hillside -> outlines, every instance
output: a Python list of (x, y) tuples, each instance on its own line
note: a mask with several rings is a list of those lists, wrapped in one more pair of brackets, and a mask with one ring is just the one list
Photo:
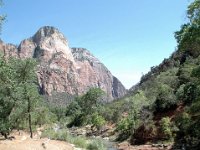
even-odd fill
[(188, 6), (187, 14), (189, 22), (181, 26), (180, 31), (175, 32), (175, 37), (177, 41), (177, 48), (169, 58), (165, 59), (157, 66), (153, 66), (149, 72), (143, 76), (138, 84), (129, 89), (128, 94), (118, 102), (114, 102), (115, 107), (111, 106), (108, 107), (112, 110), (117, 109), (119, 114), (126, 114), (125, 116), (117, 118), (118, 130), (120, 134), (119, 140), (129, 139), (132, 144), (159, 143), (174, 143), (174, 149), (191, 149), (195, 150), (199, 149), (200, 143), (200, 121), (199, 115), (200, 113), (200, 48), (200, 0), (196, 0)]

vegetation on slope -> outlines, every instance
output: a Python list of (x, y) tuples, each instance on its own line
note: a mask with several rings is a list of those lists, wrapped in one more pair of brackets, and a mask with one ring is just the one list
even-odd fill
[[(175, 33), (175, 37), (177, 40), (177, 50), (171, 55), (169, 59), (165, 59), (159, 66), (152, 67), (150, 72), (142, 77), (140, 83), (132, 88), (129, 95), (121, 101), (121, 107), (115, 105), (118, 110), (129, 114), (125, 118), (121, 117), (118, 128), (121, 133), (127, 132), (131, 140), (131, 144), (143, 144), (147, 142), (170, 141), (183, 146), (188, 149), (197, 149), (200, 145), (200, 120), (199, 116), (200, 112), (200, 73), (200, 40), (200, 0), (196, 0), (188, 6), (187, 14), (189, 21), (187, 24), (182, 25), (181, 30)], [(129, 107), (131, 106), (130, 102), (140, 110), (134, 115), (134, 119), (129, 119), (132, 113), (136, 109)], [(142, 102), (138, 108), (138, 101), (141, 101), (141, 98), (145, 99), (145, 104)], [(129, 106), (125, 110), (124, 106)], [(138, 125), (135, 127), (136, 121)], [(136, 117), (138, 120), (134, 121)], [(111, 105), (110, 109), (113, 109)]]

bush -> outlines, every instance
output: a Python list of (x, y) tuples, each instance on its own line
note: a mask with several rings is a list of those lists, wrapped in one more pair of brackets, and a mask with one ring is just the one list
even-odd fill
[(184, 88), (184, 93), (183, 102), (186, 104), (192, 104), (192, 102), (193, 102), (200, 96), (199, 93), (200, 93), (199, 90), (198, 85), (197, 87), (196, 83), (191, 83), (189, 82)]
[(131, 132), (132, 125), (132, 121), (128, 118), (122, 118), (124, 119), (120, 119), (122, 120), (118, 122), (120, 123), (117, 124), (117, 131), (118, 131), (125, 134), (130, 134)]
[(177, 100), (176, 102), (176, 98), (173, 92), (173, 89), (171, 88), (167, 85), (164, 84), (160, 86), (158, 95), (157, 95), (155, 103), (155, 108), (156, 112), (161, 112), (169, 109), (175, 106), (176, 106)]
[(78, 147), (82, 148), (86, 148), (87, 147), (87, 143), (86, 138), (79, 136), (71, 138), (71, 141), (68, 142), (70, 142), (77, 146)]
[(88, 144), (87, 149), (88, 150), (106, 150), (106, 148), (104, 144), (101, 140), (96, 140), (98, 139), (94, 140), (93, 140)]
[(102, 99), (104, 95), (104, 93), (101, 89), (97, 88), (91, 88), (87, 93), (83, 95), (76, 98), (67, 108), (66, 114), (72, 118), (72, 122), (69, 125), (69, 127), (74, 126), (80, 126), (89, 124), (92, 122), (92, 118), (93, 114), (98, 113), (101, 108), (102, 104)]
[(43, 132), (42, 133), (41, 137), (43, 137), (41, 138), (45, 137), (55, 140), (67, 141), (70, 137), (70, 135), (69, 135), (67, 130), (65, 129), (60, 130), (56, 132), (53, 128), (49, 128)]
[(47, 129), (43, 132), (41, 136), (42, 138), (46, 137), (51, 139), (56, 140), (66, 141), (73, 144), (78, 147), (82, 148), (86, 148), (87, 146), (87, 141), (85, 137), (77, 136), (73, 136), (69, 133), (67, 129), (61, 129), (57, 131), (56, 132), (53, 128), (49, 128)]
[(139, 126), (141, 122), (141, 120), (139, 118), (139, 114), (136, 112), (133, 111), (128, 113), (130, 114), (126, 117), (121, 119), (122, 120), (118, 122), (117, 126), (116, 130), (117, 129), (118, 132), (119, 130), (120, 135), (119, 135), (117, 140), (122, 141), (130, 137), (130, 135), (135, 133), (135, 131)]
[(192, 120), (191, 119), (190, 115), (188, 113), (184, 112), (178, 116), (175, 121), (176, 125), (179, 129), (179, 133), (181, 133), (181, 135), (186, 135), (187, 133), (187, 131), (190, 125)]
[(167, 140), (171, 140), (169, 141), (173, 140), (173, 133), (172, 124), (169, 117), (165, 117), (161, 119), (160, 124), (161, 130), (163, 134), (165, 139)]
[(197, 102), (193, 102), (191, 106), (186, 109), (181, 115), (176, 118), (176, 124), (179, 129), (179, 130), (177, 133), (177, 137), (176, 142), (179, 143), (184, 143), (186, 144), (188, 149), (199, 149), (200, 143), (200, 117), (199, 115), (200, 101), (195, 101)]
[(102, 116), (97, 114), (96, 112), (92, 117), (92, 124), (99, 130), (104, 124), (105, 126), (106, 121), (105, 120)]

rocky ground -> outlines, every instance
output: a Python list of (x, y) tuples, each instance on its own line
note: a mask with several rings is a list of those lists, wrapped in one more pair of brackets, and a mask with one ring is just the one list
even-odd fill
[(123, 143), (118, 144), (118, 149), (121, 150), (172, 150), (172, 145), (162, 144), (158, 144), (144, 145), (133, 146), (131, 145), (127, 142), (123, 142)]
[[(5, 140), (4, 137), (0, 136), (0, 150), (82, 150), (73, 146), (75, 145), (62, 141), (53, 140), (46, 138), (40, 138), (41, 134), (41, 132), (39, 129), (34, 135), (33, 139), (30, 138), (30, 134), (26, 132), (22, 131), (13, 131), (10, 135), (8, 140)], [(172, 145), (161, 144), (157, 144), (133, 146), (131, 145), (127, 142), (123, 142), (118, 144), (115, 143), (111, 149), (126, 150), (170, 150), (172, 149)], [(83, 133), (85, 132), (81, 131), (85, 129), (80, 129), (78, 130), (74, 130), (74, 132)], [(109, 140), (108, 139), (101, 137), (105, 140)]]
[[(108, 143), (112, 143), (112, 139), (115, 139), (117, 135), (113, 135), (114, 133), (113, 126), (107, 126), (103, 129), (101, 133), (93, 131), (92, 133), (91, 128), (90, 126), (85, 126), (87, 127), (77, 128), (71, 128), (71, 133), (75, 135), (82, 135), (86, 136), (88, 135), (95, 138), (101, 138), (105, 140), (108, 140)], [(170, 144), (160, 144), (138, 145), (134, 145), (136, 146), (130, 145), (130, 143), (126, 141), (125, 142), (119, 143), (113, 143), (113, 144), (112, 148), (108, 148), (108, 150), (141, 150), (172, 150), (172, 145)]]
[(61, 141), (51, 140), (47, 138), (40, 139), (38, 134), (35, 134), (33, 139), (32, 139), (28, 136), (31, 136), (25, 132), (21, 131), (15, 131), (10, 135), (11, 139), (7, 140), (6, 140), (2, 137), (0, 137), (0, 150), (73, 150), (75, 149), (73, 145), (66, 142)]

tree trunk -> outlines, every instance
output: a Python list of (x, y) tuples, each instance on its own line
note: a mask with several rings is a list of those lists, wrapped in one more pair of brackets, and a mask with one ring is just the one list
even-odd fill
[(6, 133), (5, 132), (1, 132), (1, 135), (3, 135), (5, 139), (8, 139), (8, 137)]
[(5, 133), (4, 135), (5, 139), (8, 139), (8, 135)]
[(31, 121), (32, 123), (31, 118), (31, 114), (30, 113), (31, 109), (30, 100), (28, 96), (28, 117), (29, 127), (30, 133), (30, 137), (33, 138), (32, 128)]

